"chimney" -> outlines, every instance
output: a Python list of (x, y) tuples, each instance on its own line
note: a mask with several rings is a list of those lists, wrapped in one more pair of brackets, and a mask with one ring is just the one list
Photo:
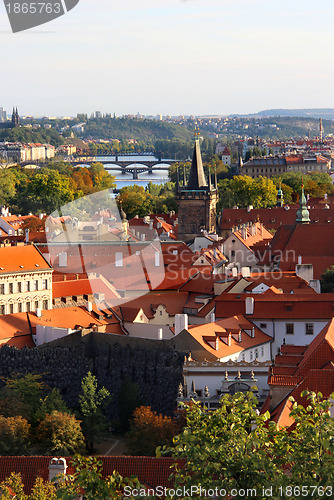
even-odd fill
[(176, 314), (175, 317), (175, 335), (178, 335), (182, 330), (187, 329), (188, 329), (188, 315), (186, 314)]
[(59, 267), (67, 267), (67, 252), (61, 252), (59, 255)]
[(123, 267), (123, 253), (121, 252), (116, 252), (115, 257), (115, 267)]
[(238, 273), (238, 269), (235, 267), (233, 267), (232, 270), (232, 277), (235, 278), (236, 278)]
[(88, 312), (92, 312), (92, 302), (88, 301), (86, 307)]
[(159, 340), (163, 340), (163, 329), (161, 328), (159, 328), (158, 333), (158, 338)]
[(210, 316), (210, 320), (213, 324), (215, 321), (215, 312), (212, 312)]
[(160, 253), (156, 251), (155, 254), (155, 267), (159, 267), (160, 265)]
[(301, 265), (302, 263), (302, 257), (300, 254), (298, 257), (298, 265)]
[(29, 229), (26, 229), (25, 232), (25, 242), (28, 243), (29, 241)]
[(39, 318), (43, 317), (42, 316), (42, 310), (40, 308), (36, 308), (36, 316)]
[(241, 330), (239, 330), (238, 339), (239, 344), (241, 341), (242, 343), (242, 334)]
[(250, 268), (248, 267), (242, 267), (241, 270), (242, 277), (246, 278), (250, 277)]
[(255, 337), (255, 327), (254, 326), (252, 327), (251, 338), (253, 338)]
[(246, 315), (252, 315), (254, 312), (254, 298), (252, 297), (246, 297), (245, 302), (246, 311)]
[(141, 241), (144, 242), (145, 240), (145, 234), (141, 234)]
[(149, 225), (149, 230), (153, 230), (153, 220), (150, 220)]
[(52, 458), (49, 464), (49, 481), (51, 482), (53, 478), (60, 474), (64, 476), (66, 475), (67, 465), (66, 460), (63, 458)]

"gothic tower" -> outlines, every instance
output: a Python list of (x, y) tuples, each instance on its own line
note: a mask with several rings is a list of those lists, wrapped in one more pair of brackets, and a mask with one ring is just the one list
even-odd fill
[(216, 232), (216, 206), (218, 199), (217, 179), (215, 175), (214, 187), (212, 186), (211, 179), (211, 173), (209, 179), (209, 186), (205, 177), (200, 148), (199, 139), (195, 138), (195, 142), (190, 174), (187, 186), (179, 186), (178, 183), (176, 199), (178, 206), (178, 240), (188, 241), (201, 234), (205, 230), (210, 233)]

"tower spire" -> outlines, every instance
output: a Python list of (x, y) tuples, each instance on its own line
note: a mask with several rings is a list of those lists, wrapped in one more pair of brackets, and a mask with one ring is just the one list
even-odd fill
[(304, 192), (304, 188), (303, 181), (302, 179), (301, 192), (299, 203), (300, 207), (297, 212), (296, 223), (308, 224), (310, 222), (309, 213), (306, 204), (307, 201)]
[(195, 132), (195, 143), (194, 148), (191, 168), (189, 177), (188, 186), (187, 186), (189, 190), (202, 190), (208, 187), (205, 177), (202, 160), (199, 140), (198, 138), (199, 132)]

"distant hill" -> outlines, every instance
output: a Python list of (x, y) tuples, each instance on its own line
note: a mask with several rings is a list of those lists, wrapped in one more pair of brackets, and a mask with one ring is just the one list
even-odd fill
[(252, 115), (247, 115), (247, 116), (270, 117), (278, 116), (283, 117), (296, 117), (317, 118), (321, 118), (329, 120), (334, 120), (334, 108), (311, 108), (309, 109), (274, 109), (264, 110)]

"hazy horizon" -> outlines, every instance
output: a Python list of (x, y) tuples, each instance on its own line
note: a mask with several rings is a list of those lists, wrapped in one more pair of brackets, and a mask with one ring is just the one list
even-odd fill
[(79, 4), (66, 15), (40, 27), (16, 34), (11, 33), (4, 5), (0, 3), (0, 41), (3, 45), (1, 71), (2, 75), (0, 104), (10, 115), (13, 105), (17, 106), (21, 115), (74, 116), (78, 113), (91, 113), (98, 110), (104, 113), (158, 115), (187, 115), (206, 116), (256, 113), (268, 109), (309, 109), (330, 108), (332, 97), (331, 81), (334, 75), (334, 66), (327, 56), (334, 37), (332, 29), (334, 6), (329, 0), (324, 0), (319, 8), (310, 0), (267, 0), (125, 0), (121, 3), (111, 0), (80, 0)]

